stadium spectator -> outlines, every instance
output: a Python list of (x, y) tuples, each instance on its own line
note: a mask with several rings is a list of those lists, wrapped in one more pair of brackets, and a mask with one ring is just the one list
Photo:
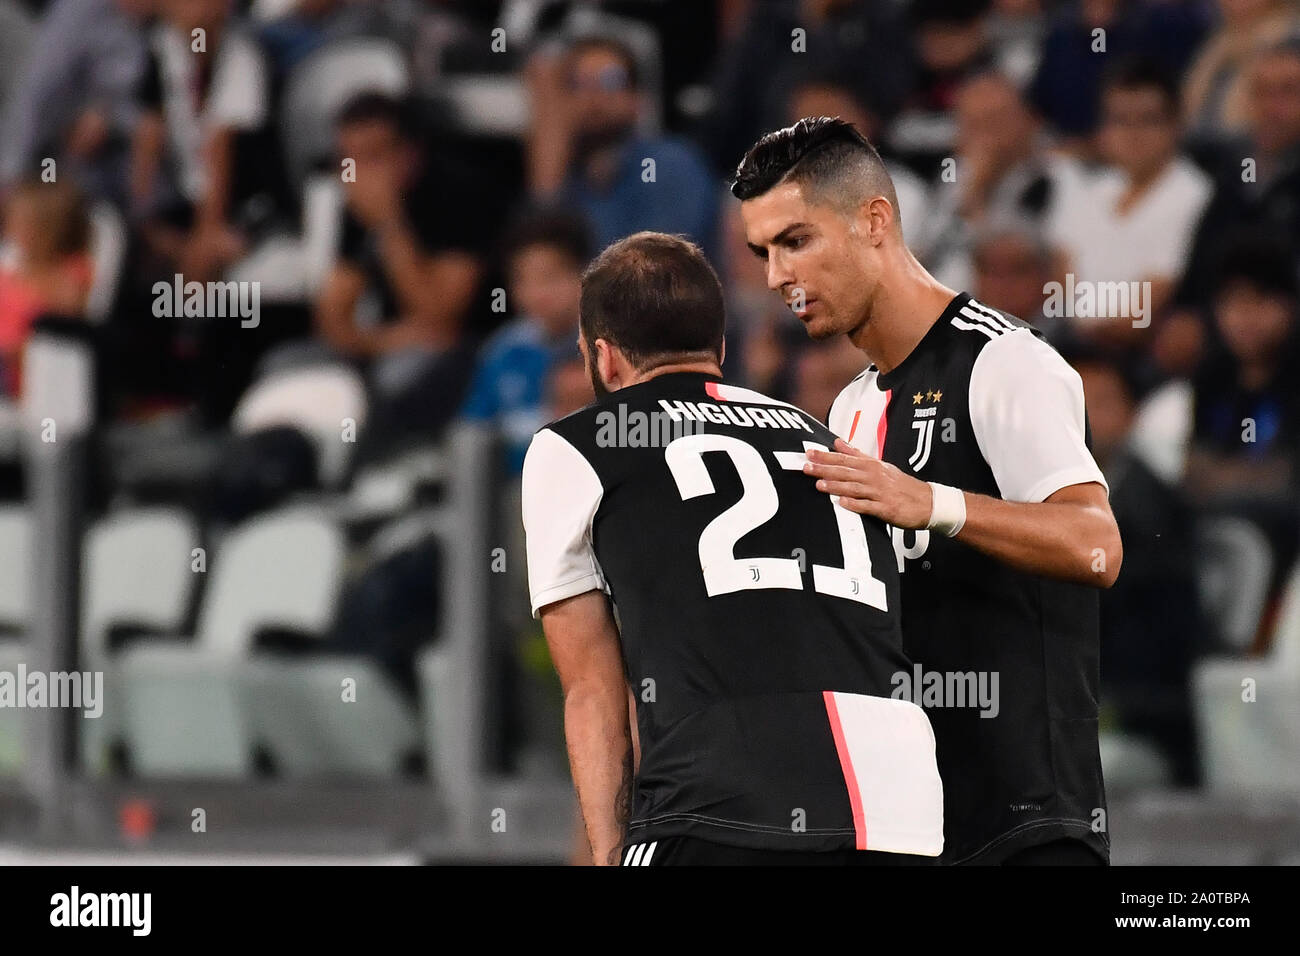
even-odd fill
[(1137, 411), (1135, 382), (1098, 350), (1082, 347), (1065, 353), (1082, 380), (1091, 431), (1093, 452), (1109, 484), (1109, 499), (1124, 541), (1124, 569), (1113, 587), (1101, 594), (1101, 630), (1102, 706), (1115, 712), (1121, 730), (1150, 738), (1167, 760), (1173, 784), (1194, 787), (1200, 780), (1189, 691), (1190, 664), (1202, 647), (1202, 622), (1196, 601), (1186, 599), (1197, 587), (1193, 514), (1179, 493), (1159, 478), (1132, 449), (1130, 441)]
[(4, 209), (4, 263), (0, 267), (0, 395), (15, 400), (20, 397), (23, 349), (34, 321), (49, 314), (65, 318), (82, 318), (94, 273), (89, 253), (90, 224), (83, 198), (73, 186), (65, 182), (44, 183), (35, 178), (18, 185), (9, 196)]
[(1154, 0), (1082, 0), (1058, 6), (1043, 44), (1039, 68), (1030, 88), (1030, 100), (1064, 142), (1082, 151), (1091, 151), (1090, 140), (1097, 126), (1104, 70), (1115, 58), (1141, 54), (1155, 58), (1169, 69), (1181, 73), (1208, 30), (1207, 14), (1199, 2), (1166, 2)]
[(908, 156), (922, 168), (930, 169), (951, 153), (956, 132), (952, 114), (959, 90), (970, 76), (997, 67), (985, 28), (990, 6), (989, 0), (914, 0), (908, 10), (917, 67), (916, 83), (910, 93), (905, 108), (892, 127), (890, 141), (893, 147)]
[(1187, 125), (1194, 135), (1213, 139), (1246, 132), (1250, 125), (1252, 92), (1249, 74), (1252, 62), (1261, 48), (1276, 45), (1300, 29), (1300, 7), (1292, 0), (1218, 0), (1219, 24), (1201, 48), (1184, 79), (1184, 107)]
[(1225, 252), (1224, 238), (1242, 229), (1251, 228), (1281, 232), (1295, 245), (1300, 243), (1300, 40), (1289, 40), (1264, 50), (1250, 62), (1246, 74), (1251, 96), (1247, 117), (1247, 138), (1224, 147), (1216, 176), (1214, 196), (1201, 219), (1178, 300), (1180, 304), (1208, 302), (1215, 293), (1215, 267)]
[(974, 232), (990, 221), (1023, 218), (1042, 228), (1051, 217), (1054, 202), (1082, 176), (1078, 162), (1051, 152), (1051, 138), (1014, 84), (1002, 75), (986, 71), (969, 79), (958, 90), (955, 103), (958, 131), (956, 161), (941, 170), (932, 191), (935, 198), (934, 235), (927, 260), (939, 280), (952, 288), (969, 288), (971, 281), (970, 245)]
[(508, 474), (518, 475), (532, 435), (547, 422), (544, 389), (551, 368), (562, 358), (576, 356), (581, 273), (592, 253), (585, 224), (574, 215), (555, 212), (537, 212), (519, 222), (506, 239), (508, 293), (517, 317), (495, 332), (484, 345), (463, 413), (469, 419), (494, 423), (499, 428), (505, 443)]
[(1065, 271), (1073, 275), (1075, 284), (1140, 283), (1142, 302), (1130, 301), (1124, 315), (1107, 315), (1099, 294), (1096, 315), (1074, 315), (1075, 332), (1120, 346), (1135, 347), (1148, 341), (1150, 321), (1158, 318), (1182, 275), (1200, 217), (1212, 195), (1211, 179), (1179, 151), (1179, 106), (1176, 80), (1156, 60), (1132, 59), (1122, 62), (1105, 81), (1099, 137), (1101, 155), (1107, 165), (1096, 174), (1086, 176), (1061, 192), (1047, 224), (1049, 240), (1063, 254)]
[(972, 293), (979, 301), (1022, 318), (1039, 329), (1055, 345), (1059, 345), (1068, 332), (1067, 322), (1062, 317), (1045, 315), (1045, 289), (1053, 277), (1056, 260), (1042, 230), (1028, 220), (1011, 218), (989, 223), (975, 234), (972, 247), (973, 282)]
[(912, 87), (914, 66), (907, 30), (896, 5), (864, 0), (788, 0), (750, 4), (747, 18), (738, 36), (721, 51), (714, 87), (714, 107), (703, 134), (717, 170), (730, 174), (736, 159), (763, 130), (782, 123), (791, 76), (802, 69), (805, 58), (814, 58), (818, 64), (842, 71), (853, 78), (857, 93), (887, 121), (898, 112)]
[(1296, 312), (1300, 294), (1293, 251), (1282, 239), (1261, 234), (1236, 237), (1217, 270), (1218, 290), (1213, 302), (1214, 328), (1222, 345), (1210, 353), (1194, 383), (1194, 424), (1184, 483), (1195, 502), (1210, 510), (1238, 515), (1256, 522), (1270, 537), (1279, 577), (1295, 558), (1300, 511), (1297, 507), (1297, 457), (1300, 452), (1300, 338), (1297, 334)]
[(47, 157), (56, 159), (90, 196), (125, 201), (127, 144), (136, 113), (134, 94), (145, 64), (145, 44), (140, 22), (153, 11), (157, 0), (56, 0), (46, 11), (24, 71), (5, 116), (5, 136), (0, 141), (0, 183), (9, 184), (39, 171), (39, 163)]
[[(413, 350), (444, 350), (459, 340), (483, 271), (483, 256), (491, 234), (472, 204), (473, 196), (460, 171), (448, 167), (418, 143), (411, 106), (381, 93), (363, 93), (344, 107), (338, 121), (339, 157), (355, 164), (355, 176), (345, 176), (346, 206), (339, 257), (330, 273), (317, 309), (318, 328), (323, 339), (337, 352), (359, 358), (380, 358)], [(359, 306), (373, 306), (373, 322), (366, 323), (358, 313)], [(368, 292), (375, 301), (362, 302)]]
[[(230, 0), (162, 0), (163, 21), (154, 32), (139, 97), (142, 114), (135, 130), (130, 178), (130, 196), (135, 215), (144, 220), (144, 234), (151, 250), (160, 260), (159, 275), (174, 270), (195, 281), (211, 280), (244, 255), (255, 233), (266, 224), (277, 190), (275, 152), (266, 143), (270, 93), (265, 61), (257, 43), (232, 21)], [(166, 159), (167, 175), (158, 182)]]
[(530, 189), (536, 198), (571, 204), (588, 216), (597, 249), (638, 230), (655, 230), (684, 235), (710, 249), (715, 243), (719, 186), (695, 146), (681, 139), (641, 134), (636, 127), (644, 105), (636, 57), (620, 40), (601, 36), (588, 36), (575, 40), (559, 58), (539, 53), (527, 67), (527, 81), (533, 101), (526, 159)]
[(386, 442), (407, 434), (434, 435), (455, 413), (473, 369), (472, 344), (465, 333), (483, 275), (493, 225), (478, 198), (478, 184), (463, 168), (422, 145), (411, 105), (380, 93), (362, 93), (343, 108), (338, 123), (339, 157), (355, 164), (355, 176), (345, 176), (345, 209), (340, 251), (316, 305), (316, 326), (322, 343), (336, 353), (366, 365), (378, 407), (368, 427), (371, 439)]

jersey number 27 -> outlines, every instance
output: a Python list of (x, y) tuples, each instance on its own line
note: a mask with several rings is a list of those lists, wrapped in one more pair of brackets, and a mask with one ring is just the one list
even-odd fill
[[(729, 456), (742, 482), (742, 498), (711, 521), (701, 533), (698, 552), (707, 593), (710, 597), (743, 590), (771, 588), (803, 589), (800, 562), (792, 557), (734, 558), (735, 542), (776, 515), (780, 504), (776, 486), (761, 453), (747, 442), (730, 435), (710, 433), (680, 437), (666, 447), (664, 456), (683, 501), (716, 492), (702, 457), (706, 452), (724, 452)], [(868, 544), (861, 516), (837, 506), (837, 497), (826, 496), (835, 514), (844, 560), (844, 567), (813, 564), (813, 588), (819, 593), (844, 598), (887, 611), (886, 584), (873, 576)], [(797, 452), (773, 452), (781, 469), (802, 471), (806, 454)], [(804, 449), (827, 450), (825, 445), (803, 441)]]

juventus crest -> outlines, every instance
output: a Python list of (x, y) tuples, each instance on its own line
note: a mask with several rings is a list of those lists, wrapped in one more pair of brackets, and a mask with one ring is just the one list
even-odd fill
[(907, 461), (913, 472), (919, 472), (929, 460), (933, 442), (933, 434), (938, 415), (938, 402), (942, 397), (942, 392), (930, 390), (924, 393), (918, 392), (912, 396), (914, 406), (919, 406), (927, 400), (934, 403), (926, 407), (915, 407), (912, 427), (917, 433), (916, 446)]

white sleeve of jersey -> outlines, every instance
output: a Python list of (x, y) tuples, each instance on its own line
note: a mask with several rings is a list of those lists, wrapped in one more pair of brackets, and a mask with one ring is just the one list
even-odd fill
[(847, 441), (850, 427), (847, 410), (853, 405), (853, 394), (858, 390), (858, 381), (854, 380), (841, 391), (833, 402), (827, 416), (827, 427), (831, 432)]
[(591, 533), (594, 516), (603, 495), (602, 485), (592, 466), (572, 445), (550, 429), (543, 429), (535, 435), (526, 454), (522, 476), (522, 514), (525, 531), (531, 605), (534, 619), (545, 605), (592, 590), (605, 590), (605, 583), (594, 552)]
[(969, 390), (969, 411), (975, 438), (1005, 500), (1035, 503), (1070, 485), (1096, 481), (1109, 489), (1085, 442), (1085, 408), (1081, 378), (1053, 348), (1031, 333), (1023, 330), (999, 335), (982, 348), (972, 368)]

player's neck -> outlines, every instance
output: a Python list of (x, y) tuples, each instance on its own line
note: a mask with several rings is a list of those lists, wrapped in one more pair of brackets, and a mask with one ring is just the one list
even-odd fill
[(853, 344), (865, 352), (881, 373), (888, 373), (904, 361), (931, 328), (957, 293), (941, 284), (913, 259), (914, 269), (905, 268), (904, 274), (892, 282), (880, 285), (868, 306), (866, 321), (849, 336)]
[(688, 373), (711, 374), (721, 377), (721, 369), (718, 363), (713, 361), (701, 361), (666, 364), (634, 373), (623, 385), (628, 386), (642, 383), (666, 374), (679, 373)]

